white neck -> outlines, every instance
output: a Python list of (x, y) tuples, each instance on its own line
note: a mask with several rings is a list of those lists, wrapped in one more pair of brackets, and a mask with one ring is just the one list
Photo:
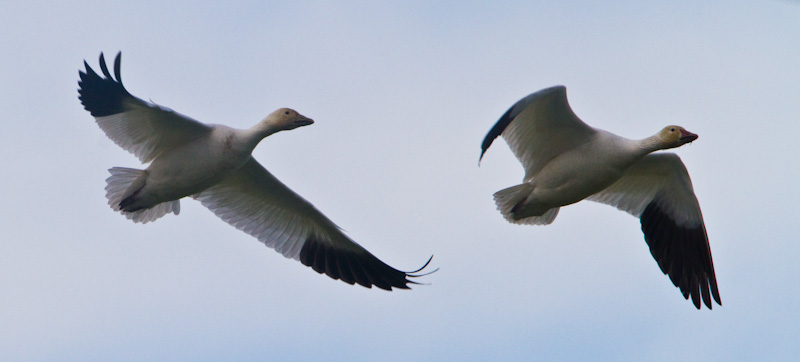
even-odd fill
[(242, 138), (245, 143), (251, 150), (255, 148), (260, 141), (269, 136), (284, 129), (275, 126), (272, 122), (263, 121), (250, 128), (245, 130), (241, 131)]
[(655, 151), (659, 150), (664, 149), (663, 143), (657, 134), (652, 136), (636, 141), (638, 147), (644, 154), (648, 154)]

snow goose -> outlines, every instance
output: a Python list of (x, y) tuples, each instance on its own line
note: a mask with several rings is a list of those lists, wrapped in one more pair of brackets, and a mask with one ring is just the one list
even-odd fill
[(481, 158), (497, 136), (502, 136), (525, 169), (523, 183), (496, 192), (494, 196), (498, 209), (509, 222), (517, 224), (547, 225), (553, 222), (560, 208), (585, 199), (610, 205), (640, 218), (645, 239), (662, 272), (668, 275), (675, 286), (700, 309), (700, 299), (711, 310), (711, 296), (721, 306), (708, 239), (700, 208), (687, 171), (679, 157), (672, 153), (650, 154), (658, 150), (674, 148), (694, 141), (698, 136), (678, 126), (667, 126), (653, 136), (640, 140), (631, 140), (587, 125), (576, 116), (568, 104), (565, 86), (555, 86), (531, 94), (514, 104), (498, 121), (483, 140)]
[(111, 76), (101, 53), (99, 62), (104, 78), (100, 76), (84, 61), (86, 71), (79, 72), (79, 99), (111, 140), (149, 165), (145, 170), (116, 167), (110, 169), (106, 190), (110, 206), (135, 222), (145, 223), (153, 221), (169, 213), (179, 214), (181, 198), (190, 196), (198, 200), (224, 221), (256, 238), (286, 257), (298, 260), (315, 271), (350, 284), (357, 283), (369, 289), (372, 285), (387, 290), (394, 288), (408, 289), (408, 283), (419, 284), (407, 278), (420, 276), (419, 272), (429, 264), (411, 272), (399, 271), (387, 265), (342, 233), (338, 227), (311, 204), (292, 191), (252, 158), (251, 153), (260, 141), (271, 134), (312, 124), (312, 120), (291, 109), (283, 108), (276, 110), (250, 129), (236, 129), (221, 125), (205, 124), (171, 110), (132, 96), (123, 86), (120, 75), (120, 53), (116, 57), (114, 67), (116, 80)]

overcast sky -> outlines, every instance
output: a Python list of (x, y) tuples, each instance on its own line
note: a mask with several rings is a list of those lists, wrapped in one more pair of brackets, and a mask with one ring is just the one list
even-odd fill
[[(426, 361), (463, 360), (634, 361), (789, 361), (800, 355), (798, 211), (800, 82), (800, 4), (791, 1), (569, 2), (315, 2), (79, 1), (63, 2), (3, 1), (0, 5), (1, 122), (0, 285), (0, 361), (167, 360)], [(431, 254), (436, 272), (410, 291), (371, 290), (333, 280), (282, 256), (217, 218), (193, 199), (182, 200), (182, 212), (145, 225), (131, 223), (108, 207), (103, 190), (110, 166), (142, 167), (135, 158), (109, 141), (77, 100), (77, 79), (84, 59), (96, 69), (100, 51), (110, 59), (121, 49), (123, 80), (129, 92), (205, 122), (248, 128), (278, 107), (292, 107), (317, 123), (266, 138), (253, 153), (266, 168), (346, 230), (348, 235), (391, 266), (416, 270)], [(492, 193), (520, 182), (523, 170), (502, 140), (494, 143), (478, 167), (481, 139), (508, 107), (528, 93), (557, 84), (566, 85), (571, 106), (586, 123), (631, 138), (644, 138), (673, 123), (700, 135), (695, 143), (676, 149), (689, 171), (705, 218), (723, 305), (697, 311), (660, 271), (643, 240), (638, 219), (604, 205), (585, 202), (563, 208), (552, 226), (512, 226), (495, 209)]]

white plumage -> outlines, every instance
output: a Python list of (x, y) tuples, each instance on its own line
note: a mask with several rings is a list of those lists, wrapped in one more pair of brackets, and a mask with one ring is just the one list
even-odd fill
[(276, 110), (250, 129), (236, 129), (222, 125), (205, 124), (168, 109), (132, 96), (122, 85), (120, 74), (120, 54), (115, 59), (115, 79), (111, 75), (101, 53), (100, 66), (104, 77), (99, 76), (84, 62), (86, 72), (79, 72), (79, 99), (109, 138), (149, 166), (143, 170), (117, 167), (111, 168), (106, 189), (110, 206), (135, 222), (145, 223), (153, 221), (169, 213), (179, 214), (180, 199), (189, 196), (197, 199), (224, 221), (251, 235), (288, 258), (297, 260), (319, 272), (351, 284), (357, 283), (366, 287), (376, 286), (383, 289), (405, 288), (423, 267), (413, 272), (402, 272), (387, 265), (342, 233), (336, 225), (313, 206), (274, 177), (250, 155), (261, 139), (277, 132), (313, 124), (312, 120), (291, 109), (283, 108)]
[(721, 305), (705, 225), (687, 170), (678, 156), (672, 153), (651, 153), (660, 150), (677, 147), (695, 140), (698, 136), (678, 126), (667, 126), (655, 135), (641, 140), (631, 140), (587, 125), (576, 116), (568, 104), (565, 86), (555, 86), (532, 94), (517, 102), (502, 116), (483, 140), (481, 158), (496, 137), (502, 136), (525, 169), (524, 183), (496, 192), (495, 199), (498, 209), (509, 222), (520, 224), (546, 225), (554, 221), (560, 207), (572, 204), (585, 199), (610, 205), (640, 218), (644, 235), (653, 256), (663, 271), (681, 291), (685, 298), (690, 298), (699, 310), (701, 297), (708, 309), (712, 308), (711, 298)]

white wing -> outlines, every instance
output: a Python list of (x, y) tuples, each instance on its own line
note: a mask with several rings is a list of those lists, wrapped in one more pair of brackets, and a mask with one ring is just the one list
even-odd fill
[(234, 174), (220, 183), (194, 196), (199, 201), (227, 223), (249, 234), (286, 257), (297, 260), (319, 272), (351, 284), (357, 283), (366, 287), (376, 286), (382, 289), (407, 288), (408, 283), (417, 284), (407, 279), (423, 268), (410, 272), (402, 272), (387, 265), (342, 233), (338, 227), (311, 204), (295, 193), (273, 176), (251, 157), (248, 162)]
[(717, 303), (721, 304), (707, 235), (700, 208), (687, 171), (679, 157), (672, 153), (649, 154), (633, 165), (618, 181), (602, 191), (587, 198), (587, 200), (608, 204), (640, 218), (643, 232), (652, 254), (664, 274), (668, 274), (674, 285), (679, 287), (685, 298), (691, 297), (696, 307), (700, 308), (701, 297), (706, 306), (711, 309), (711, 295)]
[(90, 112), (106, 135), (118, 145), (133, 154), (144, 163), (151, 161), (162, 151), (206, 135), (211, 131), (211, 127), (166, 108), (142, 100), (130, 94), (123, 86), (120, 75), (120, 53), (115, 60), (115, 70), (116, 80), (110, 75), (102, 53), (100, 59), (100, 67), (105, 78), (101, 77), (84, 61), (86, 72), (80, 72), (79, 97), (86, 110)]
[(591, 140), (596, 131), (580, 120), (570, 108), (566, 95), (566, 88), (562, 86), (556, 86), (530, 94), (516, 103), (504, 114), (487, 134), (482, 144), (481, 158), (496, 137), (502, 135), (515, 155), (522, 164), (526, 171), (525, 181), (533, 176), (546, 164), (555, 157), (586, 142)]

